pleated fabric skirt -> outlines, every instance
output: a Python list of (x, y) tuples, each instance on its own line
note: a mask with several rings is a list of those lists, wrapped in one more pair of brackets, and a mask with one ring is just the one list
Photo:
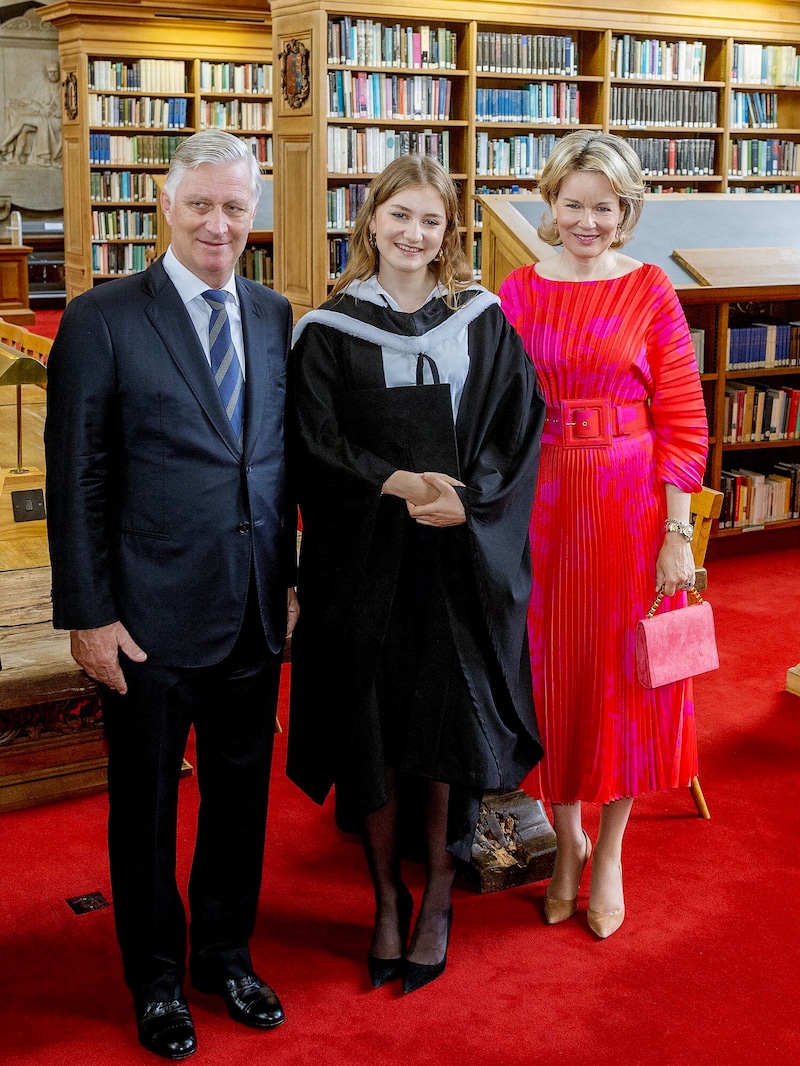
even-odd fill
[[(656, 482), (651, 430), (613, 443), (610, 447), (570, 448), (544, 437), (538, 483), (530, 527), (533, 585), (528, 621), (533, 692), (546, 755), (526, 783), (537, 797), (564, 804), (580, 800), (601, 803), (689, 783), (698, 768), (691, 680), (649, 691), (638, 682), (635, 666), (635, 627), (655, 599), (655, 570), (666, 514), (664, 487)], [(662, 602), (661, 611), (686, 605), (685, 592)]]

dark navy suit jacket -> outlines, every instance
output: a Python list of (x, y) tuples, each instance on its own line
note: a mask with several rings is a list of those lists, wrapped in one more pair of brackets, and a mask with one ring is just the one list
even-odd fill
[(98, 286), (69, 302), (50, 356), (46, 433), (48, 520), (53, 579), (54, 627), (85, 630), (120, 620), (154, 665), (205, 666), (221, 660), (231, 649), (241, 628), (251, 571), (255, 574), (262, 619), (271, 650), (279, 652), (286, 634), (286, 588), (294, 583), (295, 511), (287, 497), (284, 456), (285, 371), (291, 328), (291, 305), (272, 290), (237, 277), (246, 363), (244, 449), (240, 453), (191, 319), (160, 261), (142, 273)]

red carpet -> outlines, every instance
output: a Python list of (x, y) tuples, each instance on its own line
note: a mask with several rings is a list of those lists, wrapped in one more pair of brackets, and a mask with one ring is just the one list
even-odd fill
[(32, 326), (28, 327), (31, 331), (40, 335), (51, 338), (55, 337), (63, 311), (54, 309), (37, 310), (35, 313), (35, 322)]
[[(800, 551), (792, 550), (713, 561), (709, 572), (720, 646), (721, 670), (697, 680), (702, 782), (712, 820), (698, 819), (687, 789), (637, 801), (626, 840), (625, 880), (628, 915), (622, 929), (605, 943), (594, 939), (585, 922), (585, 882), (578, 917), (558, 927), (545, 927), (539, 911), (545, 884), (482, 897), (456, 892), (450, 962), (442, 979), (406, 998), (393, 987), (369, 990), (364, 965), (373, 907), (360, 849), (333, 829), (330, 808), (317, 809), (283, 775), (286, 733), (277, 738), (265, 881), (254, 952), (257, 968), (280, 992), (289, 1020), (272, 1034), (246, 1030), (229, 1021), (219, 1001), (187, 990), (201, 1045), (192, 1062), (216, 1066), (274, 1062), (286, 1066), (581, 1066), (783, 1066), (798, 1061), (800, 949), (796, 901), (800, 863), (800, 699), (783, 692), (787, 668), (800, 661)], [(159, 1061), (139, 1048), (117, 956), (111, 908), (75, 916), (64, 900), (98, 890), (110, 898), (105, 853), (105, 796), (99, 796), (1, 815), (0, 1062), (30, 1066), (115, 1066)], [(179, 876), (187, 873), (197, 782), (188, 778), (182, 785), (185, 821)], [(421, 871), (412, 866), (407, 877), (418, 898)], [(590, 810), (589, 829), (594, 835), (598, 811)]]

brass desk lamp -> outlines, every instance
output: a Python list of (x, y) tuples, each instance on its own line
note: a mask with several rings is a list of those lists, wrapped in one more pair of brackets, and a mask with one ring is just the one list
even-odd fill
[(0, 341), (0, 385), (17, 386), (17, 468), (10, 471), (11, 474), (23, 474), (28, 472), (22, 464), (22, 386), (29, 384), (45, 385), (47, 378), (47, 371), (45, 366), (35, 358), (31, 357)]

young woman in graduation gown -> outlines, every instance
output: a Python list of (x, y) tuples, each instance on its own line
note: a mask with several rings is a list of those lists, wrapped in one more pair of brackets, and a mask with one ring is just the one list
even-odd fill
[[(329, 301), (297, 323), (291, 373), (294, 471), (303, 524), (299, 585), (301, 619), (293, 639), (288, 775), (319, 804), (335, 783), (339, 825), (362, 830), (378, 909), (367, 963), (374, 986), (399, 977), (408, 992), (440, 975), (446, 962), (456, 857), (468, 861), (483, 790), (515, 788), (542, 755), (531, 694), (526, 618), (531, 579), (527, 536), (544, 411), (532, 366), (494, 296), (472, 282), (459, 240), (457, 193), (447, 173), (431, 157), (407, 156), (394, 161), (373, 181), (352, 233), (350, 260)], [(401, 878), (400, 814), (416, 809), (426, 856), (426, 884), (413, 936), (407, 945), (413, 902)]]

